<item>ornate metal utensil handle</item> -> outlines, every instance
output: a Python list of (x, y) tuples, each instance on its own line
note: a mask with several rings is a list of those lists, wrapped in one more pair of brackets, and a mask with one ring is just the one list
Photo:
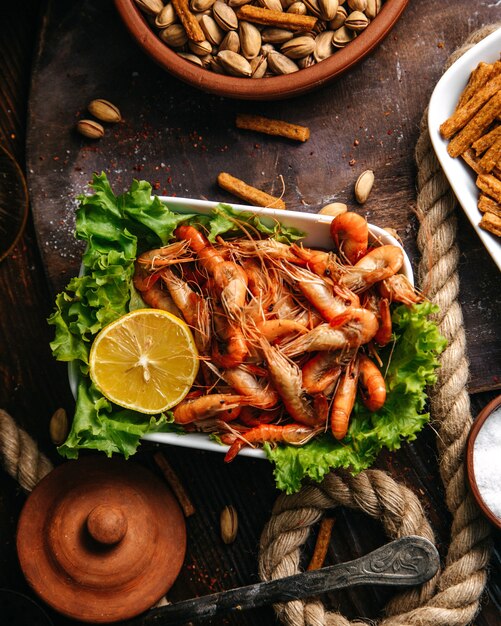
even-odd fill
[(439, 566), (439, 557), (436, 548), (430, 541), (418, 536), (409, 536), (391, 542), (356, 560), (270, 581), (264, 582), (185, 601), (150, 611), (147, 615), (134, 623), (143, 626), (166, 626), (209, 618), (223, 612), (236, 612), (269, 604), (314, 596), (330, 590), (366, 584), (408, 586), (421, 584), (434, 576)]

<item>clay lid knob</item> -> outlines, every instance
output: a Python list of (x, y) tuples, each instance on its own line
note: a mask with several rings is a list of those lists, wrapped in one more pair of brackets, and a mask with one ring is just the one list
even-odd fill
[(94, 540), (100, 544), (111, 545), (119, 543), (124, 537), (127, 531), (127, 520), (121, 508), (116, 506), (98, 505), (89, 513), (86, 522), (88, 531)]

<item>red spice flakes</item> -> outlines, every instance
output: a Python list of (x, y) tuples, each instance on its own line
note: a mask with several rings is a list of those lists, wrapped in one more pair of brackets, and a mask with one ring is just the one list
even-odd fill
[(360, 143), (358, 139), (355, 139), (353, 143), (353, 144), (355, 147), (359, 145)]
[(59, 156), (54, 156), (52, 157), (54, 161), (59, 161)]
[(444, 42), (438, 42), (437, 45), (437, 47), (441, 49), (442, 48), (444, 48)]
[(153, 188), (156, 190), (158, 190), (160, 187), (161, 186), (159, 181), (155, 181), (153, 184)]
[(349, 166), (354, 166), (356, 164), (356, 160), (355, 159), (351, 159), (349, 162)]

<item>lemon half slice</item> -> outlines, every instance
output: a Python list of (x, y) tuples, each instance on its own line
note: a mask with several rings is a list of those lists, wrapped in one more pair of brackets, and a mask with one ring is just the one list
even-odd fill
[(184, 321), (168, 312), (156, 309), (139, 309), (125, 315), (103, 328), (96, 337), (91, 348), (89, 360), (90, 376), (96, 386), (106, 398), (120, 406), (148, 414), (163, 412), (179, 403), (189, 391), (197, 374), (199, 364), (198, 355), (191, 331)]

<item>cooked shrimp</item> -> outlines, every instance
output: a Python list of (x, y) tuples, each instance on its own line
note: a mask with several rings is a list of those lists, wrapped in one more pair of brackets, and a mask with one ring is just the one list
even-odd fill
[(246, 399), (244, 396), (232, 394), (210, 394), (184, 400), (175, 407), (172, 411), (174, 418), (174, 422), (178, 424), (186, 424), (202, 420), (213, 417), (219, 414), (246, 404)]
[(270, 410), (263, 410), (250, 406), (242, 407), (239, 417), (239, 422), (240, 422), (248, 427), (253, 427), (272, 422), (278, 419), (282, 411), (282, 407), (278, 407)]
[(319, 419), (310, 403), (305, 397), (302, 387), (302, 377), (300, 369), (295, 363), (288, 359), (276, 348), (272, 346), (265, 340), (261, 338), (259, 343), (265, 359), (268, 365), (270, 378), (274, 387), (280, 396), (287, 411), (293, 420), (309, 426), (315, 426), (319, 424)]
[(133, 278), (133, 283), (135, 287), (139, 292), (144, 303), (150, 307), (167, 311), (178, 317), (182, 318), (182, 314), (169, 294), (162, 289), (161, 285), (157, 282), (160, 276), (157, 274), (147, 274), (141, 266), (136, 263), (135, 268), (135, 272)]
[(206, 353), (210, 347), (211, 337), (210, 312), (207, 300), (202, 296), (193, 291), (187, 282), (175, 275), (173, 271), (168, 268), (164, 268), (161, 272), (161, 279), (168, 289), (173, 301), (181, 312), (184, 319), (189, 326), (194, 329), (195, 333), (194, 337), (197, 347), (201, 353)]
[(340, 354), (335, 352), (320, 352), (306, 362), (302, 369), (302, 375), (303, 387), (307, 393), (311, 395), (324, 392), (327, 388), (338, 380), (342, 370)]
[(223, 309), (216, 303), (213, 307), (213, 323), (215, 335), (212, 347), (212, 356), (215, 362), (220, 366), (224, 368), (228, 368), (235, 367), (243, 363), (248, 354), (249, 350), (248, 343), (240, 326), (230, 320)]
[(276, 405), (279, 399), (277, 392), (271, 388), (269, 384), (264, 383), (255, 376), (244, 366), (226, 369), (221, 375), (224, 380), (239, 394), (246, 396), (252, 406), (263, 409), (267, 409)]
[(335, 260), (335, 256), (333, 253), (304, 247), (304, 246), (296, 244), (292, 244), (291, 249), (297, 258), (297, 260), (291, 260), (292, 263), (297, 263), (301, 260), (308, 270), (320, 276), (329, 275), (331, 274), (333, 269), (336, 265)]
[(190, 261), (193, 259), (193, 255), (190, 251), (189, 247), (185, 241), (178, 241), (161, 248), (150, 250), (142, 254), (137, 258), (137, 262), (142, 266), (153, 270), (179, 263), (185, 263)]
[(294, 357), (307, 352), (345, 350), (358, 347), (369, 342), (374, 336), (378, 328), (378, 324), (376, 316), (368, 310), (361, 308), (350, 308), (343, 325), (334, 328), (329, 324), (322, 324), (305, 334), (289, 342), (283, 347), (282, 352), (289, 357)]
[(369, 233), (366, 219), (358, 214), (353, 212), (346, 212), (337, 216), (332, 220), (330, 228), (331, 236), (339, 251), (350, 263), (355, 264), (366, 254), (368, 245), (368, 237)]
[(404, 257), (401, 247), (390, 245), (384, 245), (373, 249), (363, 257), (352, 267), (346, 268), (346, 273), (340, 278), (340, 284), (356, 292), (362, 291), (368, 288), (376, 282), (386, 279), (399, 271), (403, 263)]
[(378, 285), (380, 294), (391, 302), (400, 302), (409, 305), (421, 302), (425, 299), (423, 295), (417, 292), (405, 275), (401, 274), (395, 274), (385, 279)]
[(256, 324), (257, 330), (270, 342), (280, 338), (299, 333), (304, 333), (308, 332), (308, 328), (304, 325), (294, 320), (280, 319), (274, 319), (272, 320), (265, 320)]
[(319, 276), (303, 268), (289, 266), (284, 267), (287, 278), (292, 279), (297, 287), (308, 301), (326, 321), (329, 321), (338, 315), (344, 312), (348, 306), (359, 305), (359, 299), (355, 294), (351, 294), (347, 288), (341, 288), (337, 291), (329, 284)]
[(262, 424), (258, 426), (238, 435), (235, 433), (230, 433), (220, 436), (223, 443), (230, 444), (230, 448), (225, 457), (225, 462), (231, 462), (245, 445), (252, 445), (256, 443), (283, 443), (291, 445), (303, 445), (322, 430), (322, 427), (318, 428), (314, 428), (298, 424), (277, 425), (269, 424)]
[(350, 416), (355, 402), (359, 370), (358, 359), (354, 359), (346, 369), (337, 387), (331, 407), (330, 417), (332, 434), (338, 440), (342, 440), (345, 436), (348, 430)]
[(384, 405), (386, 398), (386, 388), (384, 378), (381, 372), (374, 362), (365, 355), (361, 354), (359, 358), (359, 377), (358, 382), (360, 389), (363, 404), (371, 411), (377, 411)]
[(218, 290), (222, 304), (229, 315), (235, 315), (240, 312), (245, 303), (248, 283), (247, 276), (243, 268), (236, 263), (225, 259), (221, 252), (216, 249), (203, 234), (194, 227), (189, 225), (180, 225), (174, 233), (177, 238), (187, 242), (189, 246), (196, 254), (201, 264), (207, 271), (213, 279)]
[(388, 299), (382, 297), (379, 302), (379, 327), (374, 337), (374, 340), (378, 345), (383, 346), (387, 345), (390, 341), (392, 336), (392, 323), (390, 307)]

